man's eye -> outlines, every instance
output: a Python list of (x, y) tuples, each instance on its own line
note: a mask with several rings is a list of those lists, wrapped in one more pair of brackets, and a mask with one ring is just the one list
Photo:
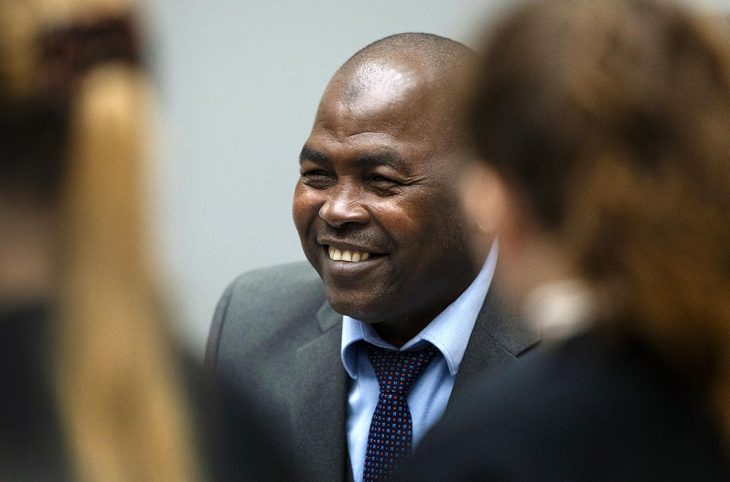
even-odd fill
[(324, 170), (320, 169), (314, 169), (301, 172), (301, 177), (304, 183), (310, 186), (315, 187), (325, 187), (331, 183), (334, 176), (330, 173)]
[(374, 182), (392, 182), (392, 180), (384, 176), (380, 175), (373, 175), (369, 178)]
[(326, 176), (329, 174), (325, 171), (320, 169), (311, 169), (313, 170), (308, 170), (301, 173), (302, 177), (313, 177), (322, 176)]
[(371, 174), (368, 178), (369, 182), (374, 185), (381, 188), (397, 186), (401, 185), (401, 183), (393, 179), (380, 174)]

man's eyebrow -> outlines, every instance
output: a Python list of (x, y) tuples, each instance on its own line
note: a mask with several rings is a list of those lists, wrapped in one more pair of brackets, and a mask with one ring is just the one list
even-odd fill
[(302, 149), (299, 156), (299, 161), (300, 165), (306, 161), (310, 161), (325, 166), (331, 166), (331, 161), (328, 156), (320, 151), (310, 148), (305, 145)]
[(372, 153), (368, 153), (358, 156), (356, 160), (357, 164), (362, 167), (371, 168), (381, 166), (389, 167), (397, 171), (405, 173), (409, 171), (408, 166), (402, 156), (396, 152), (392, 151), (381, 151), (383, 152)]

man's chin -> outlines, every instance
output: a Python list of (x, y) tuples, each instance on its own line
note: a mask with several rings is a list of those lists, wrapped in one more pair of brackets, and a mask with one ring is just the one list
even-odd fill
[(374, 306), (383, 306), (375, 300), (367, 299), (351, 292), (344, 294), (338, 294), (328, 293), (327, 298), (330, 305), (337, 313), (348, 316), (355, 319), (369, 323), (372, 323), (379, 318), (372, 308)]

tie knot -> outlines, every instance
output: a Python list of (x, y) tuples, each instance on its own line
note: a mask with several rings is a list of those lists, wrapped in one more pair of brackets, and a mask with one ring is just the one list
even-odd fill
[(421, 351), (407, 351), (403, 352), (385, 349), (376, 346), (368, 343), (366, 347), (367, 354), (375, 372), (382, 393), (390, 393), (407, 395), (413, 383), (429, 364), (439, 351), (430, 344)]

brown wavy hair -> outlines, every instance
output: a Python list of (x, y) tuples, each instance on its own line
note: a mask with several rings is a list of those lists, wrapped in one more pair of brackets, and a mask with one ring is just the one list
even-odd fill
[(471, 128), (483, 158), (501, 175), (536, 222), (570, 253), (584, 278), (613, 302), (609, 325), (612, 332), (646, 340), (684, 375), (710, 394), (730, 436), (730, 48), (726, 24), (663, 0), (549, 0), (529, 4), (508, 16), (487, 41), (471, 114)]
[(0, 0), (0, 121), (14, 135), (4, 137), (1, 165), (3, 187), (28, 192), (42, 200), (58, 215), (60, 235), (53, 321), (55, 330), (53, 360), (56, 403), (75, 479), (109, 481), (200, 480), (190, 415), (178, 367), (158, 305), (144, 206), (146, 201), (145, 188), (151, 90), (133, 44), (134, 18), (129, 4), (119, 1), (89, 0), (63, 1), (41, 0), (26, 1)]

